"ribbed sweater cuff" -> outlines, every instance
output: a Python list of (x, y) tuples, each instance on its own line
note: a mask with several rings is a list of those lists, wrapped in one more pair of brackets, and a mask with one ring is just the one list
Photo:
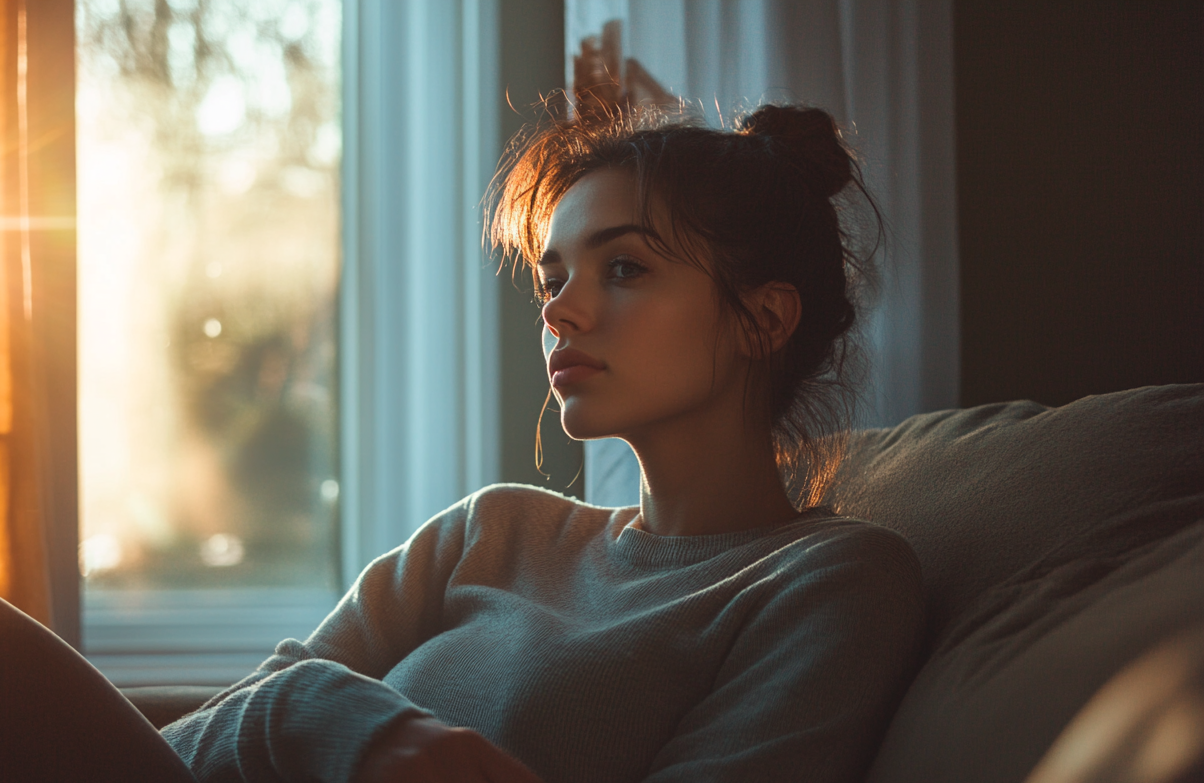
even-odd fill
[[(285, 780), (347, 781), (355, 771), (365, 749), (385, 729), (404, 716), (420, 717), (429, 715), (383, 682), (353, 672), (329, 661), (303, 661), (289, 668), (287, 680), (266, 706), (266, 732), (272, 765)], [(247, 709), (255, 709), (254, 700)]]

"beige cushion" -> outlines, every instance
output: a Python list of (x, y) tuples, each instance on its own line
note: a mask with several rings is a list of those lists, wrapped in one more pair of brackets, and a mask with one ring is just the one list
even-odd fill
[(925, 570), (934, 648), (894, 718), (868, 781), (872, 783), (992, 781), (1020, 783), (1080, 707), (1116, 671), (1167, 636), (1204, 616), (1204, 385), (1145, 388), (1084, 399), (1055, 410), (1023, 402), (920, 415), (895, 428), (858, 433), (829, 500), (844, 513), (872, 520), (901, 531), (913, 544)]
[(912, 543), (924, 569), (932, 629), (938, 637), (989, 588), (1047, 555), (1066, 561), (1088, 555), (1122, 552), (1171, 533), (1204, 516), (1204, 384), (1149, 387), (1090, 397), (1053, 409), (1026, 401), (917, 415), (894, 428), (855, 433), (835, 485), (825, 500), (843, 513), (874, 521), (899, 531)]
[(1029, 569), (987, 591), (978, 611), (960, 621), (937, 649), (910, 688), (889, 729), (868, 783), (931, 783), (971, 781), (978, 783), (1021, 783), (1076, 713), (1114, 674), (1160, 642), (1204, 619), (1204, 520), (1167, 539), (1150, 543), (1127, 556), (1088, 558), (1063, 564), (1046, 573), (1044, 566)]

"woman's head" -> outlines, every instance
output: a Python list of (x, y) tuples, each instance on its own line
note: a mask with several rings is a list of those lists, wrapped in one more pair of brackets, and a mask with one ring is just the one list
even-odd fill
[[(520, 140), (496, 191), (492, 240), (532, 270), (540, 300), (554, 317), (565, 317), (553, 300), (564, 286), (563, 279), (545, 287), (550, 233), (560, 203), (580, 211), (583, 191), (595, 198), (604, 178), (611, 202), (626, 183), (625, 223), (641, 227), (639, 238), (661, 256), (707, 277), (721, 322), (730, 320), (747, 339), (754, 371), (745, 379), (750, 409), (766, 415), (781, 465), (805, 470), (813, 502), (832, 470), (830, 440), (823, 439), (843, 426), (850, 410), (850, 331), (856, 320), (856, 284), (866, 278), (867, 262), (855, 253), (840, 208), (845, 190), (865, 196), (855, 163), (829, 115), (817, 109), (765, 106), (748, 116), (736, 132), (717, 131), (682, 119), (629, 114), (606, 122), (556, 123)], [(765, 318), (765, 292), (782, 306), (784, 296), (794, 300), (785, 310), (791, 329), (783, 336), (779, 305)]]

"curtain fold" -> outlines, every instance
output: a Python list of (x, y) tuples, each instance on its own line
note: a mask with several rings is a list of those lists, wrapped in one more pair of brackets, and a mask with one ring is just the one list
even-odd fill
[(340, 378), (343, 548), (344, 576), (349, 582), (373, 557), (404, 542), (424, 520), (499, 476), (498, 278), (481, 246), (480, 201), (498, 155), (497, 41), (498, 7), (496, 0), (413, 0), (364, 0), (345, 4), (345, 128), (343, 153), (344, 259), (342, 274)]
[(0, 100), (0, 171), (2, 175), (0, 243), (0, 518), (0, 596), (47, 626), (52, 623), (49, 559), (42, 508), (42, 451), (39, 447), (40, 434), (35, 354), (33, 349), (28, 155), (29, 147), (28, 120), (26, 113), (26, 24), (24, 3), (17, 0), (1, 0), (0, 5)]

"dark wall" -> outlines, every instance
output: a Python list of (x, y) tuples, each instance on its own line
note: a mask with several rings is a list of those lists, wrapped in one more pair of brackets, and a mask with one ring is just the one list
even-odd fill
[(1087, 395), (1151, 384), (1204, 381), (1204, 198), (1202, 194), (1202, 97), (1204, 93), (1204, 2), (1060, 0), (1053, 2), (954, 2), (954, 39), (962, 304), (962, 405), (1028, 397), (1055, 406)]
[[(554, 398), (543, 418), (542, 431), (544, 458), (542, 473), (535, 465), (535, 429), (549, 388), (540, 340), (541, 330), (538, 307), (534, 302), (530, 274), (520, 271), (511, 286), (507, 272), (502, 272), (507, 281), (501, 286), (502, 351), (501, 355), (502, 417), (501, 469), (503, 481), (527, 483), (581, 496), (583, 492), (581, 443), (569, 439), (560, 427)], [(539, 115), (534, 105), (554, 90), (564, 88), (564, 21), (562, 0), (504, 0), (500, 3), (501, 93), (504, 102), (500, 131), (503, 142)]]

